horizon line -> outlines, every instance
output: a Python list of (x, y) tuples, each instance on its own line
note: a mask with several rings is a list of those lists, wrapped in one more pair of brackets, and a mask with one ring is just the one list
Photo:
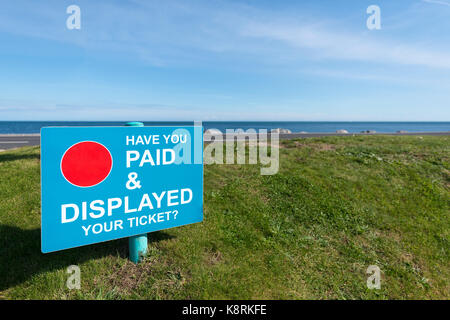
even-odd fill
[(142, 122), (410, 122), (408, 123), (417, 122), (441, 122), (450, 122), (450, 120), (137, 120), (132, 120), (0, 120), (0, 122), (125, 122), (135, 121)]

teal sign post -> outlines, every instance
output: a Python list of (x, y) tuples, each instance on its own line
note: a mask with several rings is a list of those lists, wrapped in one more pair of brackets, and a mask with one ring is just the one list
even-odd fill
[[(41, 251), (46, 253), (126, 237), (144, 236), (149, 232), (171, 228), (203, 221), (203, 127), (148, 127), (130, 126), (128, 127), (46, 127), (41, 130)], [(130, 238), (130, 251), (133, 246)]]
[[(147, 255), (148, 241), (148, 239), (147, 234), (143, 234), (139, 235), (133, 236), (129, 238), (129, 258), (132, 262), (137, 263), (142, 259), (140, 258)], [(128, 122), (125, 126), (141, 127), (145, 125), (141, 122)]]

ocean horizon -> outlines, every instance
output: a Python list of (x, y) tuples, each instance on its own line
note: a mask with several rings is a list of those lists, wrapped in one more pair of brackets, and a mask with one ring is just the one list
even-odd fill
[[(381, 133), (393, 133), (398, 131), (415, 132), (446, 132), (450, 131), (450, 121), (422, 122), (404, 122), (394, 121), (390, 122), (350, 121), (203, 121), (204, 130), (213, 129), (217, 129), (223, 132), (227, 129), (257, 129), (255, 130), (265, 129), (270, 130), (279, 128), (283, 129), (287, 129), (293, 132), (322, 133), (333, 133), (339, 130), (346, 130), (350, 133), (358, 133), (369, 130)], [(123, 126), (128, 121), (21, 121), (0, 121), (0, 134), (39, 134), (42, 127), (53, 126)], [(193, 125), (194, 121), (141, 121), (147, 126), (174, 126)]]

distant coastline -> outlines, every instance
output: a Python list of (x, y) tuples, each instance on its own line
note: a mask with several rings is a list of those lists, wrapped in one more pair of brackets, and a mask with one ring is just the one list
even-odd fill
[[(440, 122), (385, 122), (327, 121), (202, 121), (205, 130), (212, 129), (217, 129), (224, 132), (228, 129), (241, 129), (245, 130), (250, 129), (267, 129), (269, 132), (274, 129), (285, 129), (295, 133), (335, 133), (340, 130), (344, 130), (350, 133), (394, 133), (398, 132), (409, 133), (432, 132), (450, 132), (450, 121)], [(98, 121), (0, 121), (0, 134), (39, 134), (42, 127), (51, 126), (120, 126), (127, 122), (109, 121), (102, 122)], [(146, 126), (172, 126), (193, 125), (193, 121), (157, 121), (151, 122), (143, 121)]]
[[(345, 133), (341, 132), (315, 132), (306, 133), (297, 132), (287, 133), (279, 132), (279, 139), (283, 140), (288, 139), (308, 138), (338, 136), (357, 136), (355, 135), (365, 136), (369, 135), (376, 136), (390, 135), (395, 136), (418, 136), (422, 139), (422, 136), (450, 136), (450, 131), (444, 131), (438, 132), (434, 131), (414, 132), (406, 132), (402, 130), (401, 131), (389, 133), (377, 132), (367, 132), (367, 131), (358, 133), (352, 132)], [(10, 149), (20, 148), (26, 146), (36, 146), (40, 145), (40, 133), (16, 134), (13, 133), (5, 134), (0, 133), (0, 152)], [(204, 142), (208, 143), (212, 141), (222, 141), (225, 139), (225, 135), (216, 131), (211, 132), (205, 131), (204, 134)], [(236, 134), (238, 135), (232, 135), (239, 141), (243, 141), (257, 139), (258, 135), (247, 133)], [(271, 136), (270, 132), (267, 136)]]

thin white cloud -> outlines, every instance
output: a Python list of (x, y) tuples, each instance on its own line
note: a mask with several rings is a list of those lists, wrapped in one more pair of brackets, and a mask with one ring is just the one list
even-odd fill
[(445, 1), (441, 0), (421, 0), (424, 2), (436, 4), (447, 6), (449, 6), (450, 8), (450, 2)]
[(69, 119), (72, 121), (121, 121), (137, 119), (141, 121), (190, 121), (194, 119), (203, 121), (226, 120), (230, 119), (246, 121), (250, 119), (255, 121), (276, 120), (282, 121), (286, 119), (301, 120), (309, 116), (296, 111), (280, 110), (279, 106), (276, 114), (273, 113), (274, 106), (255, 105), (256, 112), (252, 109), (241, 110), (237, 112), (227, 107), (219, 109), (211, 107), (207, 108), (199, 106), (192, 106), (186, 107), (161, 105), (155, 104), (146, 106), (137, 104), (122, 104), (120, 107), (107, 105), (89, 105), (44, 103), (33, 101), (10, 102), (5, 106), (0, 99), (0, 119), (5, 120), (18, 120), (20, 114), (20, 120), (47, 121), (53, 120), (55, 121)]
[[(286, 13), (275, 13), (246, 6), (217, 1), (188, 5), (176, 1), (165, 3), (149, 1), (133, 0), (133, 5), (121, 5), (108, 2), (81, 2), (83, 20), (81, 32), (68, 31), (64, 27), (64, 6), (53, 7), (48, 4), (28, 5), (29, 10), (24, 12), (20, 7), (7, 3), (4, 11), (0, 13), (0, 31), (69, 43), (93, 51), (132, 56), (153, 66), (168, 66), (179, 64), (195, 65), (229, 61), (228, 65), (234, 66), (240, 62), (243, 67), (257, 67), (261, 65), (274, 67), (283, 66), (290, 68), (309, 61), (351, 61), (450, 69), (450, 54), (448, 50), (439, 51), (428, 44), (407, 43), (401, 39), (387, 39), (385, 35), (381, 36), (369, 34), (364, 28), (350, 32), (335, 23), (326, 25), (321, 17), (315, 17), (315, 23), (309, 24), (304, 16), (294, 19)], [(429, 3), (450, 4), (442, 0), (422, 0)], [(290, 25), (283, 21), (291, 21)]]
[[(179, 64), (215, 63), (216, 59), (242, 61), (244, 66), (261, 63), (274, 66), (285, 65), (289, 67), (317, 59), (335, 61), (354, 61), (440, 68), (450, 68), (450, 53), (431, 49), (429, 45), (409, 44), (399, 39), (388, 40), (384, 37), (373, 37), (360, 28), (353, 32), (340, 31), (343, 27), (335, 24), (324, 26), (323, 19), (316, 17), (314, 24), (308, 24), (305, 18), (293, 19), (284, 13), (272, 13), (264, 10), (222, 2), (210, 2), (206, 4), (187, 6), (182, 2), (163, 3), (134, 0), (132, 6), (113, 4), (107, 2), (81, 3), (83, 19), (81, 32), (67, 31), (61, 23), (64, 19), (63, 6), (53, 7), (48, 5), (34, 6), (24, 13), (12, 4), (7, 6), (0, 15), (0, 31), (63, 42), (92, 50), (118, 54), (132, 55), (151, 65), (160, 66)], [(428, 2), (450, 5), (444, 0), (422, 0)], [(293, 21), (290, 25), (282, 21)]]
[(346, 34), (342, 32), (337, 32), (306, 26), (293, 26), (273, 25), (255, 23), (251, 23), (242, 31), (245, 36), (268, 39), (290, 46), (299, 50), (298, 53), (308, 54), (311, 56), (322, 59), (342, 60), (397, 64), (423, 66), (437, 68), (450, 68), (450, 54), (441, 52), (424, 49), (416, 46), (411, 46), (400, 43), (391, 43), (374, 39), (366, 35)]

